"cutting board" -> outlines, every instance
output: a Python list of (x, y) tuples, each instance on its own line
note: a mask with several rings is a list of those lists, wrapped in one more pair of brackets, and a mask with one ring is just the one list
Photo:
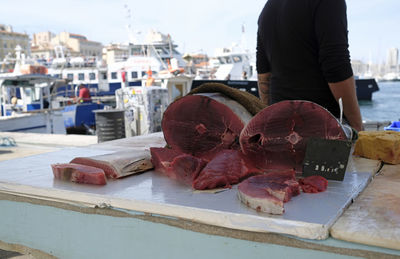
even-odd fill
[(384, 165), (381, 171), (372, 181), (364, 191), (336, 222), (331, 229), (331, 235), (335, 238), (348, 241), (400, 250), (400, 165)]
[(72, 203), (80, 206), (105, 207), (155, 214), (234, 229), (257, 232), (270, 232), (286, 234), (309, 239), (326, 239), (329, 235), (329, 230), (337, 219), (352, 201), (365, 187), (369, 183), (372, 173), (369, 169), (367, 172), (347, 171), (344, 182), (330, 181), (327, 189), (324, 193), (312, 194), (304, 193), (295, 197), (285, 204), (285, 213), (281, 215), (272, 215), (251, 209), (237, 199), (237, 185), (217, 193), (194, 193), (191, 188), (151, 170), (145, 173), (114, 180), (109, 180), (105, 186), (95, 186), (73, 183), (54, 179), (50, 164), (68, 162), (73, 158), (79, 156), (93, 156), (113, 153), (114, 151), (99, 149), (95, 147), (88, 148), (69, 148), (49, 153), (18, 159), (0, 162), (0, 193), (6, 193), (26, 197), (39, 198), (43, 200)]

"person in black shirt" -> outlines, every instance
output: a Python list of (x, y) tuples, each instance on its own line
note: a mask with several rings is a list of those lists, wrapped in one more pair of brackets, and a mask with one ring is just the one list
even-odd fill
[(258, 22), (256, 62), (258, 77), (258, 84), (260, 97), (263, 102), (268, 105), (284, 100), (306, 100), (314, 102), (326, 108), (336, 117), (340, 116), (338, 100), (342, 98), (345, 117), (351, 126), (357, 130), (363, 129), (360, 111), (356, 95), (354, 78), (350, 62), (350, 55), (348, 49), (348, 39), (346, 5), (345, 0), (268, 0), (261, 13)]

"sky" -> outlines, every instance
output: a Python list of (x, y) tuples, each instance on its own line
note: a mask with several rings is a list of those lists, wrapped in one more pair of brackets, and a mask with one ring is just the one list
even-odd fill
[[(181, 53), (204, 53), (213, 56), (215, 48), (229, 47), (241, 43), (243, 37), (245, 46), (251, 53), (255, 52), (257, 24), (257, 19), (267, 0), (167, 0), (73, 0), (0, 0), (0, 24), (12, 25), (14, 32), (25, 32), (31, 36), (35, 32), (50, 31), (56, 34), (65, 31), (84, 35), (90, 40), (100, 42), (104, 44), (124, 42), (130, 41), (127, 27), (129, 23), (134, 36), (140, 37), (152, 29), (165, 34), (169, 34)], [(400, 48), (400, 0), (347, 0), (347, 9), (350, 51), (351, 58), (368, 62), (380, 63), (385, 61), (388, 49), (393, 47)], [(242, 25), (245, 29), (245, 34), (242, 38)]]

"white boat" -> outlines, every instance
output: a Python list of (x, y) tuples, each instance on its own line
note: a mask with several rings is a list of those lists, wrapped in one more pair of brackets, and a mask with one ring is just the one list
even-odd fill
[(234, 46), (227, 48), (220, 48), (216, 49), (213, 57), (202, 67), (197, 67), (195, 80), (256, 80), (255, 64), (254, 59), (250, 53), (239, 46)]
[(129, 55), (126, 59), (118, 61), (108, 65), (93, 58), (89, 59), (78, 57), (65, 57), (62, 48), (56, 48), (56, 52), (57, 58), (52, 61), (48, 70), (48, 74), (58, 78), (62, 78), (71, 80), (71, 89), (65, 89), (65, 95), (73, 95), (77, 85), (82, 84), (86, 85), (89, 89), (92, 96), (107, 96), (114, 95), (115, 91), (122, 87), (137, 86), (141, 85), (142, 80), (147, 79), (149, 69), (152, 73), (153, 77), (157, 77), (158, 73), (182, 73), (186, 64), (182, 57), (182, 54), (177, 51), (177, 45), (173, 44), (169, 36), (151, 31), (151, 41), (144, 43), (130, 43), (125, 46), (128, 49)]
[(56, 83), (57, 79), (51, 77), (46, 75), (34, 74), (28, 74), (26, 75), (16, 75), (2, 76), (0, 79), (0, 102), (1, 106), (0, 117), (0, 131), (21, 132), (43, 133), (62, 134), (66, 134), (62, 112), (58, 109), (53, 109), (50, 88)]

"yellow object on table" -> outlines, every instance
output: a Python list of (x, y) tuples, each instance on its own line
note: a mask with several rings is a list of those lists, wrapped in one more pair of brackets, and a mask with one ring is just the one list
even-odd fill
[(387, 163), (392, 164), (400, 164), (400, 132), (392, 131), (359, 131), (359, 137), (355, 145), (354, 151), (354, 155), (355, 155), (371, 159), (380, 160)]

